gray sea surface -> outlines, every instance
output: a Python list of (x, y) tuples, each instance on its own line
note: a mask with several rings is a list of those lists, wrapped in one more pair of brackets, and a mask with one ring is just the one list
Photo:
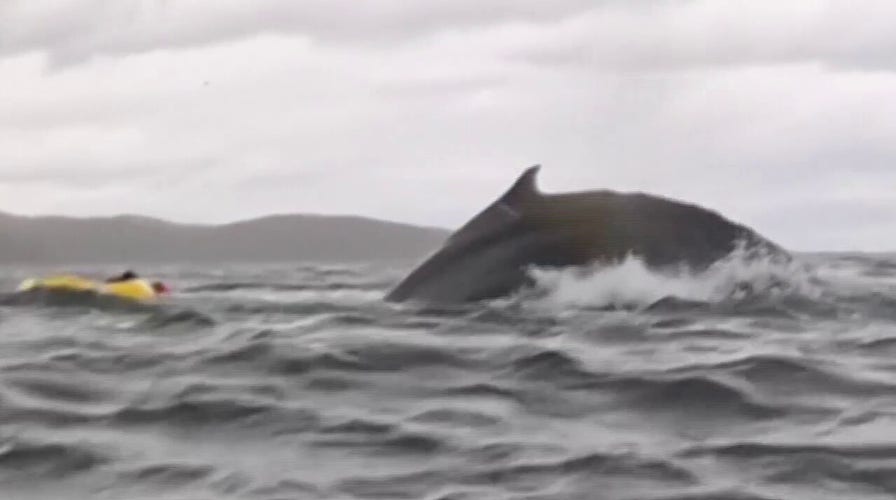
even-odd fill
[(770, 499), (893, 499), (896, 489), (896, 255), (813, 254), (787, 265), (732, 259), (700, 275), (671, 276), (649, 271), (635, 259), (589, 272), (536, 270), (538, 289), (516, 297), (456, 308), (384, 303), (382, 296), (413, 265), (293, 263), (147, 267), (137, 271), (166, 281), (175, 291), (160, 304), (138, 306), (86, 295), (14, 294), (20, 280), (63, 270), (98, 277), (122, 272), (120, 268), (2, 268), (0, 277), (0, 353), (0, 497), (14, 499), (557, 499)]

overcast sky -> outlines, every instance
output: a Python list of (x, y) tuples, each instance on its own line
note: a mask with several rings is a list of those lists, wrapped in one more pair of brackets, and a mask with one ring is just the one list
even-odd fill
[(271, 213), (300, 212), (354, 214), (446, 227), (458, 226), (507, 188), (527, 166), (541, 163), (540, 184), (544, 191), (601, 188), (646, 191), (700, 203), (748, 225), (791, 249), (896, 250), (896, 1), (477, 0), (412, 1), (404, 0), (1, 0), (0, 5), (0, 210), (28, 214), (102, 215), (136, 213), (192, 222), (223, 222)]

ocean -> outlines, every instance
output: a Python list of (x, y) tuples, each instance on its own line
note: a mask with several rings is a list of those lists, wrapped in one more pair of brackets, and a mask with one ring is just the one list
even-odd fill
[[(534, 271), (537, 289), (517, 297), (460, 307), (428, 307), (382, 302), (382, 296), (415, 263), (305, 263), (142, 266), (136, 271), (165, 280), (175, 291), (160, 305), (135, 306), (87, 297), (0, 294), (0, 499), (34, 499), (439, 499), (850, 500), (896, 498), (896, 255), (807, 254), (788, 264), (730, 259), (699, 275), (651, 273), (635, 258), (610, 267), (580, 271)], [(1, 290), (14, 290), (19, 280), (50, 269), (5, 267), (0, 272)], [(122, 272), (120, 268), (58, 267), (63, 271), (105, 276)]]

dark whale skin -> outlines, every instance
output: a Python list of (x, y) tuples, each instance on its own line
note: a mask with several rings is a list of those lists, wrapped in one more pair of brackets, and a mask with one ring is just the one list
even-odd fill
[(752, 253), (790, 258), (786, 251), (749, 228), (731, 221), (717, 213), (692, 204), (641, 193), (624, 193), (602, 190), (555, 194), (540, 193), (536, 186), (537, 164), (525, 171), (503, 195), (449, 237), (441, 248), (423, 262), (386, 295), (386, 300), (391, 302), (416, 301), (435, 303), (459, 303), (496, 298), (513, 293), (528, 282), (527, 269), (532, 266), (547, 267), (563, 267), (620, 261), (630, 254), (641, 258), (648, 267), (686, 266), (694, 271), (699, 271), (732, 253), (739, 244)]

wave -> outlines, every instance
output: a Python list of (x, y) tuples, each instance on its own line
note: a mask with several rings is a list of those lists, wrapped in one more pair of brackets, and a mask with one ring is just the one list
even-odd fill
[(147, 330), (160, 330), (175, 326), (202, 328), (214, 326), (217, 322), (214, 318), (206, 314), (196, 310), (187, 308), (163, 308), (159, 309), (154, 309), (151, 314), (133, 327), (134, 330), (144, 331)]
[(559, 385), (566, 384), (577, 385), (602, 380), (600, 375), (584, 369), (580, 363), (570, 355), (556, 350), (544, 350), (530, 355), (524, 355), (513, 360), (508, 367), (509, 371), (516, 376), (534, 380), (551, 382)]
[(69, 408), (53, 407), (48, 407), (44, 405), (34, 404), (13, 403), (4, 398), (3, 402), (4, 407), (0, 414), (0, 421), (4, 424), (22, 424), (33, 425), (38, 424), (53, 428), (80, 425), (94, 422), (99, 418), (97, 415), (89, 414)]
[(174, 486), (182, 486), (209, 478), (215, 471), (214, 467), (207, 465), (180, 463), (159, 463), (141, 467), (134, 470), (124, 472), (120, 474), (120, 478), (130, 483), (137, 482), (145, 482), (154, 483), (167, 488)]
[[(634, 257), (609, 266), (543, 272), (533, 291), (505, 301), (416, 309), (381, 302), (377, 290), (357, 291), (382, 277), (373, 265), (369, 274), (323, 276), (316, 268), (233, 269), (214, 276), (168, 275), (194, 286), (164, 305), (135, 311), (73, 299), (73, 308), (46, 308), (39, 297), (31, 297), (33, 307), (0, 307), (0, 424), (14, 440), (0, 442), (0, 483), (21, 485), (21, 498), (52, 498), (60, 477), (69, 497), (88, 497), (98, 491), (127, 498), (188, 498), (222, 495), (268, 498), (588, 499), (597, 496), (630, 500), (782, 500), (786, 498), (892, 498), (896, 493), (896, 445), (885, 438), (895, 422), (891, 404), (896, 293), (896, 260), (822, 258), (809, 264), (729, 260), (701, 273), (650, 270)], [(24, 297), (1, 295), (0, 300), (26, 303)]]
[(519, 403), (522, 402), (522, 396), (516, 390), (496, 384), (488, 383), (479, 383), (467, 384), (446, 388), (439, 392), (444, 396), (460, 396), (466, 398), (482, 397), (489, 398), (504, 399)]
[(156, 305), (129, 300), (105, 294), (101, 294), (91, 291), (30, 290), (29, 290), (28, 291), (0, 294), (0, 305), (7, 306), (28, 306), (89, 308), (110, 311), (138, 312), (151, 311)]
[(447, 451), (450, 447), (446, 442), (436, 436), (420, 433), (401, 432), (399, 433), (381, 436), (377, 435), (352, 435), (337, 437), (319, 438), (311, 440), (312, 445), (322, 448), (349, 448), (354, 453), (365, 452), (379, 456), (396, 454), (405, 455), (428, 455)]
[(135, 351), (127, 352), (115, 352), (101, 353), (72, 350), (50, 354), (45, 362), (55, 368), (60, 367), (69, 367), (75, 370), (81, 370), (92, 373), (112, 374), (146, 370), (150, 370), (167, 364), (173, 361), (187, 357), (186, 354)]
[(252, 315), (277, 314), (301, 316), (344, 313), (356, 315), (360, 310), (357, 304), (347, 304), (329, 300), (324, 300), (319, 297), (315, 297), (308, 301), (296, 301), (282, 302), (266, 301), (262, 302), (256, 301), (247, 301), (228, 304), (224, 309), (224, 313)]
[(757, 258), (737, 249), (733, 253), (701, 272), (693, 272), (685, 268), (657, 270), (649, 268), (640, 257), (632, 255), (615, 264), (557, 269), (534, 268), (529, 271), (534, 281), (533, 289), (521, 297), (537, 306), (586, 308), (590, 307), (620, 309), (644, 309), (665, 299), (672, 299), (692, 304), (716, 303), (753, 297), (800, 295), (816, 297), (825, 292), (811, 267), (797, 260), (784, 260), (770, 256)]
[[(434, 492), (441, 491), (450, 486), (457, 487), (462, 486), (494, 489), (498, 488), (506, 493), (527, 494), (545, 493), (558, 484), (589, 483), (594, 486), (616, 479), (635, 478), (639, 484), (678, 488), (692, 486), (698, 481), (695, 475), (688, 470), (664, 460), (603, 453), (592, 453), (554, 460), (531, 461), (501, 465), (478, 465), (475, 470), (435, 469), (406, 474), (399, 474), (375, 477), (359, 477), (347, 479), (337, 485), (338, 490), (358, 498), (428, 498)], [(564, 492), (556, 496), (548, 495), (528, 496), (524, 498), (592, 498), (593, 493), (584, 497), (570, 492)], [(482, 497), (480, 493), (469, 498)], [(496, 496), (493, 491), (488, 497)]]
[(643, 500), (785, 500), (785, 497), (771, 496), (732, 489), (712, 489), (708, 490), (702, 488), (698, 491), (683, 493), (672, 493), (648, 495), (643, 496)]
[(295, 480), (282, 480), (273, 485), (256, 487), (247, 492), (253, 498), (277, 499), (290, 498), (307, 498), (313, 494), (312, 498), (325, 496), (323, 491), (318, 487), (311, 483)]
[(374, 435), (383, 435), (395, 430), (396, 426), (392, 424), (374, 421), (366, 419), (351, 419), (337, 424), (333, 424), (322, 427), (317, 431), (321, 434), (351, 434)]
[(881, 460), (891, 460), (896, 459), (896, 444), (885, 443), (877, 444), (828, 444), (806, 443), (789, 443), (735, 442), (734, 443), (698, 446), (683, 451), (680, 456), (689, 457), (713, 456), (718, 458), (757, 459), (768, 457), (786, 457), (804, 454), (819, 454), (843, 459), (854, 458), (859, 458)]
[(61, 477), (84, 472), (106, 463), (111, 459), (84, 445), (72, 443), (44, 443), (18, 438), (0, 444), (0, 474), (16, 476), (26, 476), (35, 480), (57, 480)]
[(354, 290), (381, 290), (390, 283), (336, 282), (304, 283), (253, 282), (226, 282), (208, 283), (187, 287), (181, 290), (185, 293), (220, 292), (229, 292), (245, 290), (296, 291), (331, 291)]
[(481, 427), (492, 427), (500, 424), (502, 420), (496, 417), (480, 412), (465, 410), (454, 408), (438, 408), (436, 409), (428, 410), (413, 416), (409, 420), (413, 422), (428, 424), (434, 424), (452, 427), (478, 428)]
[(48, 401), (70, 403), (96, 403), (106, 400), (110, 395), (110, 391), (92, 381), (85, 385), (85, 381), (89, 380), (82, 376), (76, 378), (69, 376), (48, 374), (45, 368), (41, 374), (6, 374), (3, 378), (3, 385), (34, 398), (42, 399)]
[(859, 379), (854, 373), (846, 373), (835, 371), (833, 362), (807, 358), (795, 358), (782, 355), (750, 355), (742, 358), (699, 367), (693, 366), (684, 369), (688, 371), (716, 370), (729, 373), (755, 385), (771, 391), (789, 391), (799, 395), (808, 393), (825, 394), (838, 393), (851, 395), (893, 392), (893, 385), (879, 381)]
[(367, 477), (358, 477), (345, 479), (335, 486), (337, 490), (351, 497), (358, 498), (382, 499), (386, 498), (407, 499), (425, 498), (433, 492), (441, 490), (446, 484), (450, 484), (452, 475), (449, 471), (443, 471), (435, 470), (385, 476), (371, 478)]
[[(737, 418), (753, 420), (764, 420), (782, 417), (788, 413), (783, 408), (759, 401), (757, 397), (745, 388), (720, 380), (708, 375), (695, 375), (677, 378), (670, 376), (657, 377), (637, 376), (619, 376), (600, 383), (596, 386), (612, 390), (626, 401), (628, 406), (652, 413), (678, 413), (691, 415), (696, 419), (720, 418), (725, 419)], [(590, 384), (585, 387), (594, 388), (596, 384)]]
[(117, 425), (132, 426), (158, 425), (181, 429), (219, 429), (225, 426), (257, 427), (264, 428), (266, 433), (277, 435), (307, 432), (319, 426), (319, 415), (310, 409), (287, 406), (276, 402), (250, 400), (244, 397), (221, 396), (200, 398), (184, 398), (157, 405), (136, 405), (125, 407), (111, 415), (108, 420)]
[(114, 421), (120, 424), (127, 425), (155, 423), (164, 423), (175, 426), (187, 425), (192, 426), (204, 426), (241, 420), (271, 410), (271, 406), (266, 404), (232, 400), (227, 398), (212, 400), (206, 400), (180, 401), (153, 407), (131, 407), (120, 410), (114, 415)]
[(251, 363), (263, 371), (291, 375), (302, 374), (318, 370), (392, 372), (439, 366), (462, 368), (473, 368), (476, 362), (458, 352), (434, 346), (427, 346), (394, 342), (379, 342), (328, 350), (323, 352), (291, 344), (280, 344), (269, 341), (252, 341), (224, 352), (219, 352), (205, 357), (204, 362), (213, 365), (244, 363)]
[(527, 463), (498, 467), (468, 475), (466, 480), (473, 483), (497, 484), (525, 480), (582, 474), (588, 475), (597, 474), (604, 477), (611, 476), (637, 476), (641, 481), (650, 480), (671, 483), (681, 486), (694, 484), (698, 481), (691, 471), (665, 460), (653, 459), (625, 454), (590, 453), (584, 455), (558, 460)]
[(798, 444), (779, 444), (747, 442), (696, 447), (680, 453), (684, 457), (711, 457), (715, 460), (736, 464), (741, 470), (753, 468), (768, 484), (780, 484), (797, 487), (823, 484), (838, 485), (842, 488), (858, 488), (866, 491), (873, 488), (889, 496), (896, 494), (896, 469), (892, 462), (896, 457), (896, 448), (891, 444), (863, 445), (858, 444), (846, 445), (806, 443)]

